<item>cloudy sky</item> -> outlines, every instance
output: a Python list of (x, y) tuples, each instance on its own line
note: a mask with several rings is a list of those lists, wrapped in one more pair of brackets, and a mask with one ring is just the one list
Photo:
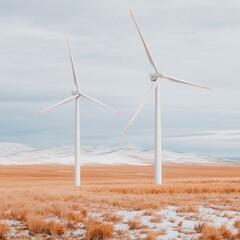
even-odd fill
[(41, 0), (1, 0), (0, 8), (0, 142), (18, 142), (40, 147), (70, 145), (74, 144), (74, 104), (70, 103), (63, 107), (39, 116), (34, 113), (69, 96), (74, 87), (65, 36), (69, 36), (82, 89), (89, 95), (96, 98), (121, 111), (123, 115), (119, 116), (84, 99), (81, 103), (81, 137), (83, 145), (88, 146), (108, 145), (132, 143), (147, 148), (153, 148), (154, 106), (153, 97), (126, 136), (121, 136), (122, 129), (143, 99), (151, 84), (149, 74), (153, 70), (147, 59), (142, 44), (128, 12), (128, 8), (132, 9), (150, 47), (160, 70), (171, 75), (190, 81), (213, 87), (213, 92), (162, 80), (161, 87), (163, 142), (164, 150), (183, 151), (228, 157), (240, 157), (240, 78), (239, 74), (240, 44), (240, 0), (220, 1), (172, 0), (126, 1), (94, 0), (90, 1), (82, 0), (53, 0), (49, 1)]

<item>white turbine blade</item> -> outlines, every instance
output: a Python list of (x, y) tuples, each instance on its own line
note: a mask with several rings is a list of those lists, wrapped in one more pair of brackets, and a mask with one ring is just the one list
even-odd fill
[(55, 104), (41, 110), (39, 113), (42, 113), (48, 111), (52, 109), (60, 106), (70, 101), (71, 101), (76, 98), (80, 96), (78, 95), (74, 95), (61, 101)]
[(103, 103), (87, 95), (81, 93), (80, 97), (81, 96), (82, 96), (100, 105), (104, 106), (104, 107), (109, 109), (118, 114), (121, 114), (119, 112), (111, 107), (110, 107)]
[(71, 63), (73, 75), (75, 84), (78, 91), (80, 91), (78, 77), (77, 78), (77, 73), (75, 67), (75, 65), (71, 50), (68, 38), (67, 39), (67, 40), (69, 52)]
[(124, 129), (123, 134), (126, 133), (129, 128), (135, 119), (139, 114), (143, 108), (146, 104), (150, 97), (152, 93), (155, 89), (159, 83), (159, 79), (157, 79), (153, 84), (150, 89), (141, 105), (140, 105), (135, 113), (129, 122)]
[(211, 90), (211, 88), (209, 88), (209, 87), (197, 84), (183, 80), (179, 79), (169, 76), (164, 75), (163, 77), (172, 81), (173, 81), (184, 84), (191, 85), (193, 86), (202, 88)]
[(137, 23), (131, 10), (129, 8), (129, 11), (135, 24), (141, 38), (145, 49), (148, 57), (151, 64), (154, 68), (157, 73), (158, 71), (158, 69), (153, 59), (152, 55), (148, 46), (145, 40), (141, 30)]

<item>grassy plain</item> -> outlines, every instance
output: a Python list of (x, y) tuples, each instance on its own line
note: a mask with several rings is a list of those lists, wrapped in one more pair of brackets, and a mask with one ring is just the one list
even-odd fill
[[(82, 167), (82, 186), (78, 188), (73, 187), (73, 178), (74, 170), (73, 166), (53, 165), (5, 166), (0, 166), (0, 239), (151, 239), (195, 239), (240, 239), (240, 165), (212, 166), (182, 165), (163, 165), (163, 186), (157, 186), (153, 184), (154, 167), (149, 165), (141, 166), (128, 166), (90, 165)], [(222, 224), (218, 226), (210, 224), (218, 217), (228, 222), (232, 221), (232, 225)], [(205, 209), (211, 209), (213, 220), (206, 217)], [(187, 221), (190, 225), (194, 222), (194, 227), (185, 226)], [(175, 209), (165, 211), (170, 207)], [(177, 236), (170, 235), (177, 232)], [(169, 217), (172, 213), (176, 214)]]

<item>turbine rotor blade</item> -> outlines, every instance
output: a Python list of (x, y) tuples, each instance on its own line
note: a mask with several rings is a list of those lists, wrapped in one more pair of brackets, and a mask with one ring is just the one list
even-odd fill
[(155, 89), (159, 83), (159, 79), (160, 81), (159, 77), (152, 85), (145, 98), (144, 99), (144, 100), (141, 105), (140, 105), (135, 113), (124, 129), (123, 132), (123, 134), (125, 134), (133, 122), (142, 110), (143, 108), (146, 104), (150, 97), (152, 93)]
[(142, 32), (135, 19), (133, 14), (131, 10), (129, 8), (129, 11), (131, 15), (136, 27), (138, 31), (144, 46), (146, 52), (149, 60), (151, 64), (154, 68), (156, 72), (159, 72), (157, 67), (153, 59), (152, 55), (148, 46), (146, 42)]
[(163, 75), (163, 78), (165, 78), (172, 81), (184, 84), (193, 86), (202, 88), (210, 90), (212, 89), (210, 88), (209, 87), (197, 84), (183, 80), (179, 79), (169, 76)]
[(102, 106), (104, 106), (104, 107), (109, 109), (118, 114), (121, 114), (119, 112), (111, 107), (110, 107), (103, 103), (87, 95), (81, 93), (80, 97), (81, 96), (85, 97), (85, 98), (90, 100)]
[(80, 96), (78, 95), (74, 95), (61, 101), (55, 104), (41, 110), (39, 113), (42, 113), (48, 111), (52, 109), (60, 106), (65, 104), (66, 103), (71, 101)]
[(80, 91), (79, 83), (77, 73), (75, 67), (75, 65), (71, 50), (68, 38), (67, 37), (68, 48), (71, 62), (72, 70), (75, 84), (78, 92), (79, 91)]

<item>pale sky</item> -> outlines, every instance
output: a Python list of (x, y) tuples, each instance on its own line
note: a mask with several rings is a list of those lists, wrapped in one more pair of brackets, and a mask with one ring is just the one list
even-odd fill
[(74, 85), (66, 42), (66, 36), (69, 36), (81, 86), (85, 93), (104, 102), (122, 112), (120, 117), (101, 107), (85, 100), (81, 101), (81, 139), (84, 146), (110, 145), (132, 143), (147, 148), (153, 148), (154, 114), (154, 98), (151, 99), (126, 136), (121, 136), (121, 132), (143, 99), (151, 85), (148, 74), (154, 71), (149, 63), (140, 39), (127, 10), (131, 8), (143, 32), (160, 70), (170, 75), (200, 84), (211, 86), (215, 90), (211, 91), (162, 80), (161, 87), (163, 146), (165, 150), (196, 153), (227, 157), (240, 157), (240, 81), (239, 77), (240, 39), (240, 1), (236, 0), (223, 1), (215, 0), (210, 1), (176, 0), (122, 1), (98, 0), (86, 1), (68, 0), (36, 1), (24, 0), (1, 0), (0, 5), (0, 128), (0, 142), (12, 142), (23, 143), (39, 147), (70, 145), (74, 144), (74, 102), (70, 103), (63, 107), (39, 116), (34, 113), (69, 96), (74, 89)]

